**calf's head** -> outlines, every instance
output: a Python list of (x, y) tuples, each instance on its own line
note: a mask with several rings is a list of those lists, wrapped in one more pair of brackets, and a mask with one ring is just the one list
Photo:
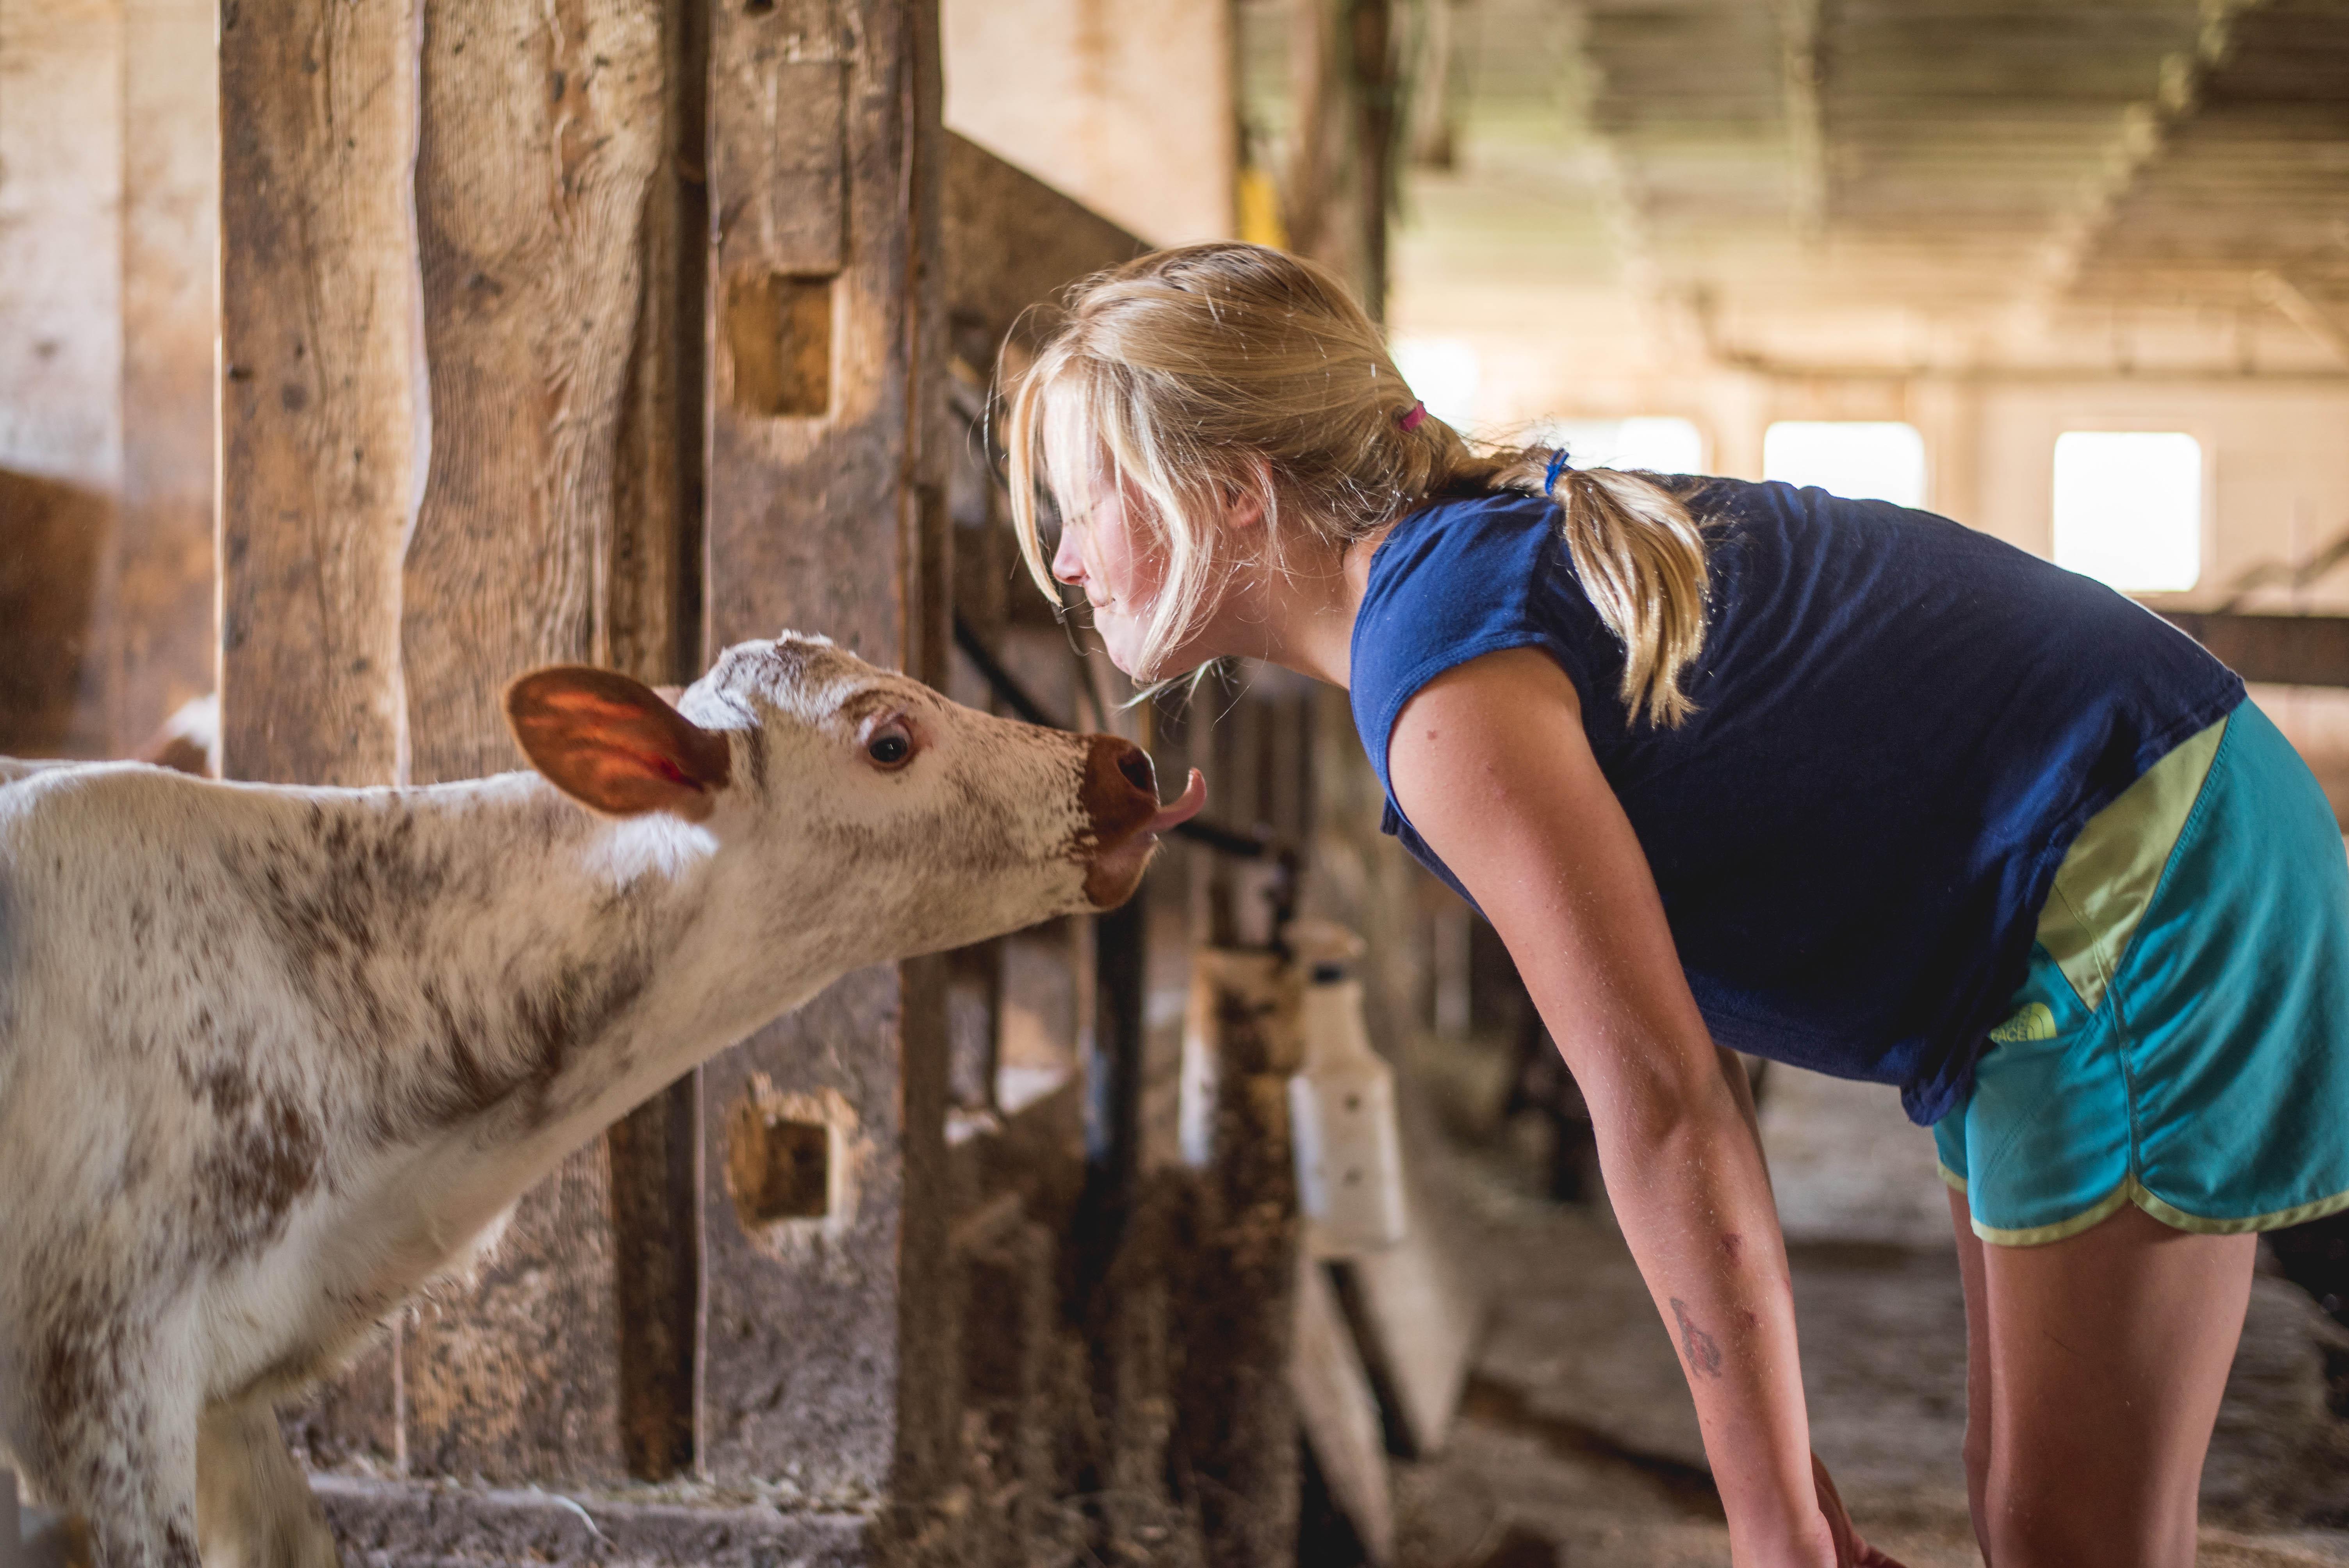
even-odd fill
[(664, 813), (698, 825), (753, 877), (781, 919), (806, 921), (862, 947), (858, 962), (945, 949), (1058, 915), (1114, 906), (1135, 891), (1159, 833), (1196, 813), (1206, 789), (1195, 769), (1180, 799), (1162, 807), (1148, 755), (1112, 736), (1076, 736), (999, 718), (952, 703), (916, 681), (873, 667), (822, 638), (786, 634), (731, 647), (673, 706), (626, 676), (574, 665), (540, 670), (513, 682), (506, 696), (507, 715), (525, 755), (554, 786), (593, 810), (616, 818)]

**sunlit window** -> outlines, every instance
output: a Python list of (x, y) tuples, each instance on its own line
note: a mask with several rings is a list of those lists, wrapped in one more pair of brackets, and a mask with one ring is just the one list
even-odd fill
[(2201, 525), (2201, 450), (2193, 436), (2173, 432), (2070, 431), (2058, 435), (2054, 454), (2053, 554), (2056, 563), (2126, 592), (2183, 591), (2199, 580)]
[(1815, 486), (1847, 499), (1887, 500), (1904, 507), (1922, 507), (1926, 491), (1926, 460), (1922, 438), (1912, 425), (1895, 421), (1780, 421), (1768, 426), (1764, 441), (1764, 479), (1802, 486)]
[(1434, 417), (1459, 430), (1467, 431), (1474, 424), (1481, 375), (1480, 356), (1473, 345), (1460, 338), (1402, 337), (1391, 343), (1392, 358), (1413, 394)]
[(1674, 417), (1639, 417), (1618, 419), (1571, 419), (1545, 422), (1529, 437), (1532, 442), (1565, 447), (1576, 467), (1640, 469), (1667, 474), (1688, 474), (1706, 471), (1703, 434), (1690, 419)]

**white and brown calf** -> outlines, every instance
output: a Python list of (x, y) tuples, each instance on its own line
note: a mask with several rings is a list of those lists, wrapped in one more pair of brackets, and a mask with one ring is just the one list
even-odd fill
[(428, 789), (351, 790), (214, 783), (132, 764), (0, 768), (0, 1441), (47, 1503), (86, 1515), (109, 1568), (333, 1563), (335, 1545), (272, 1417), (273, 1403), (335, 1367), (419, 1285), (463, 1268), (515, 1199), (565, 1155), (676, 1076), (859, 965), (942, 949), (1131, 895), (1158, 831), (1197, 810), (1201, 784), (1162, 810), (1145, 756), (1123, 741), (1059, 734), (974, 713), (811, 637), (738, 645), (672, 707), (626, 677), (580, 668), (537, 672), (509, 690), (509, 717), (536, 771)]

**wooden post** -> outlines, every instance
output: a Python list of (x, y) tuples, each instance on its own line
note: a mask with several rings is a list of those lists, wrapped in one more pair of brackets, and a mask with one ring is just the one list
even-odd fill
[[(499, 711), (499, 694), (517, 673), (545, 663), (593, 661), (605, 624), (626, 395), (644, 302), (644, 236), (664, 148), (665, 54), (657, 0), (582, 0), (564, 15), (516, 0), (424, 0), (415, 207), (431, 414), (428, 479), (404, 561), (399, 636), (411, 780), (419, 784), (509, 770), (520, 761)], [(623, 1477), (610, 1154), (599, 1140), (524, 1197), (464, 1309), (423, 1315), (407, 1348), (409, 1466), (424, 1473), (508, 1480)]]
[(105, 643), (110, 665), (108, 695), (113, 752), (131, 755), (185, 702), (212, 691), (218, 683), (214, 552), (214, 341), (218, 322), (217, 236), (219, 161), (217, 79), (212, 53), (218, 23), (214, 0), (127, 0), (125, 13), (122, 281), (123, 482)]
[[(940, 444), (944, 351), (936, 214), (941, 144), (935, 5), (781, 0), (716, 10), (710, 43), (711, 366), (708, 562), (709, 648), (788, 628), (824, 633), (865, 657), (943, 682), (946, 545)], [(945, 1030), (941, 965), (932, 961), (860, 972), (703, 1070), (702, 1117), (710, 1137), (703, 1196), (704, 1338), (698, 1447), (701, 1470), (714, 1479), (788, 1476), (814, 1496), (895, 1492), (916, 1499), (945, 1471), (952, 1393), (943, 1364)], [(811, 1202), (755, 1202), (740, 1179), (761, 1146), (816, 1150), (835, 1167)]]
[(355, 7), (309, 0), (249, 0), (224, 12), (220, 42), (222, 119), (222, 669), (223, 769), (229, 778), (354, 785), (399, 782), (406, 769), (406, 717), (400, 686), (399, 573), (429, 436), (418, 273), (409, 197), (417, 135), (416, 0)]
[[(505, 682), (539, 663), (598, 660), (662, 681), (698, 658), (699, 328), (699, 207), (686, 187), (700, 98), (692, 22), (655, 0), (586, 0), (556, 13), (522, 0), (428, 0), (357, 10), (324, 0), (252, 0), (223, 16), (223, 731), (231, 775), (336, 783), (429, 782), (505, 770), (519, 764), (496, 705)], [(667, 1096), (627, 1134), (581, 1151), (525, 1199), (468, 1300), (440, 1303), (295, 1423), (316, 1461), (364, 1451), (411, 1473), (537, 1482), (671, 1473), (688, 1456), (691, 1259), (649, 1250), (631, 1276), (617, 1235), (678, 1234), (692, 1214)], [(624, 1325), (623, 1298), (651, 1315)]]

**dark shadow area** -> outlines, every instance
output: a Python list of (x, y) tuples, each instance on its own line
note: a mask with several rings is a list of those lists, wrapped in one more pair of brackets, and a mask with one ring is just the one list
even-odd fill
[(112, 508), (104, 496), (54, 480), (0, 469), (0, 755), (56, 756), (74, 748), (82, 698), (82, 669), (94, 612), (98, 569)]

